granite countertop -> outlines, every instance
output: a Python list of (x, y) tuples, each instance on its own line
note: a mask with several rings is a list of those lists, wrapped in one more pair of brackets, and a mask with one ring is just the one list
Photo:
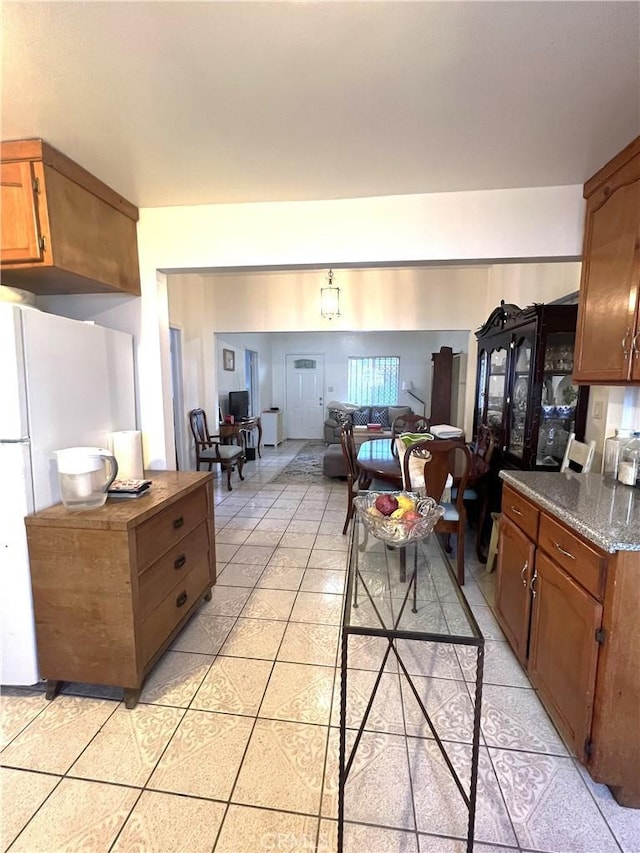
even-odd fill
[(584, 537), (607, 552), (624, 551), (640, 551), (640, 489), (607, 479), (597, 473), (578, 474), (570, 471), (561, 473), (501, 470), (500, 476), (503, 480), (526, 497), (530, 498), (550, 514), (558, 518)]

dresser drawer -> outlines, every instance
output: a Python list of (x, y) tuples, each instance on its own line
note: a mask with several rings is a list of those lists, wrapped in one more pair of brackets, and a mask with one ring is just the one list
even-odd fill
[(604, 590), (606, 557), (600, 552), (589, 546), (586, 542), (546, 515), (542, 513), (538, 542), (539, 546), (579, 584), (598, 600), (603, 600)]
[(141, 641), (143, 666), (149, 661), (158, 650), (179, 622), (211, 585), (208, 559), (202, 559), (168, 594), (159, 605), (142, 624)]
[(535, 541), (537, 537), (540, 512), (535, 506), (530, 503), (518, 493), (510, 488), (505, 486), (502, 497), (502, 512), (508, 517), (531, 539)]
[(203, 559), (208, 563), (209, 559), (209, 545), (208, 528), (206, 522), (202, 522), (196, 529), (173, 547), (139, 576), (139, 607), (142, 620), (146, 619), (149, 615), (167, 595), (173, 587), (177, 584)]
[(205, 489), (199, 489), (159, 513), (154, 517), (140, 525), (136, 532), (136, 556), (138, 573), (142, 572), (147, 568), (175, 544), (182, 540), (185, 536), (206, 519), (207, 511), (207, 501)]

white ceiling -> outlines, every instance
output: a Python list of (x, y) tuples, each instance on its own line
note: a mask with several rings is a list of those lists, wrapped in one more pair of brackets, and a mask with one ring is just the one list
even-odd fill
[(322, 199), (508, 187), (580, 184), (640, 132), (640, 4), (636, 2), (454, 2), (255, 2), (118, 2), (4, 2), (2, 6), (2, 139), (43, 137), (141, 207), (206, 203)]

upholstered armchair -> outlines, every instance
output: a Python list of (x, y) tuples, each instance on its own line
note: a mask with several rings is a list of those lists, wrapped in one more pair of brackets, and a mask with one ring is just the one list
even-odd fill
[(199, 408), (189, 412), (189, 421), (195, 444), (196, 458), (196, 469), (201, 471), (200, 464), (206, 464), (210, 472), (214, 464), (220, 465), (222, 471), (226, 471), (227, 477), (228, 490), (232, 490), (231, 481), (231, 474), (234, 468), (237, 468), (240, 480), (244, 480), (242, 473), (244, 461), (244, 447), (233, 444), (221, 444), (221, 435), (209, 434), (206, 415), (203, 409)]

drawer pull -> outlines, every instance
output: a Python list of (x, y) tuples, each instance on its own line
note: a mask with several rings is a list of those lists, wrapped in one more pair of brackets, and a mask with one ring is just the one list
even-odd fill
[(183, 606), (187, 601), (188, 595), (185, 589), (177, 596), (176, 601), (176, 605), (178, 608)]
[(174, 561), (174, 569), (177, 570), (181, 569), (186, 563), (186, 555), (182, 554)]
[(184, 524), (184, 518), (185, 517), (181, 516), (173, 520), (173, 528), (177, 530), (177, 529), (181, 528)]
[(524, 587), (525, 586), (526, 588), (527, 583), (526, 579), (524, 576), (528, 568), (528, 560), (526, 560), (522, 568), (521, 573), (521, 579)]
[(522, 516), (523, 514), (518, 508), (512, 505), (511, 506), (511, 510), (514, 514), (518, 516)]
[(574, 555), (564, 549), (559, 543), (554, 540), (552, 540), (554, 545), (557, 550), (565, 556), (570, 558), (570, 559), (574, 560), (576, 559)]

